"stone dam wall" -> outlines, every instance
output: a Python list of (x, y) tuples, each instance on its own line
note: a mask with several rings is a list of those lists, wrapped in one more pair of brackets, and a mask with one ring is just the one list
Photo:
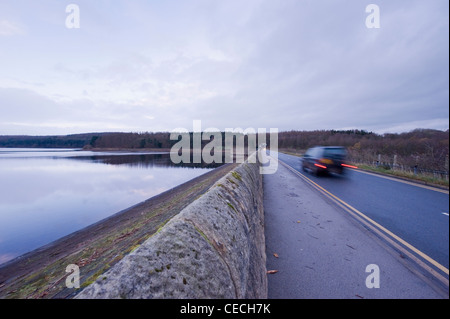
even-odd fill
[(248, 299), (267, 298), (267, 288), (262, 177), (259, 171), (259, 163), (245, 162), (215, 183), (213, 187), (173, 218), (154, 235), (80, 292), (75, 298), (159, 298), (170, 299), (174, 298), (193, 299)]

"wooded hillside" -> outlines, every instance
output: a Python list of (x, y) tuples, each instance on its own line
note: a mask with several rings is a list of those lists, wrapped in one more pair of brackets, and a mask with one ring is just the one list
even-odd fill
[[(362, 163), (372, 163), (377, 161), (389, 163), (393, 163), (395, 158), (395, 164), (410, 167), (416, 166), (424, 169), (448, 171), (449, 139), (449, 130), (445, 131), (426, 129), (417, 129), (408, 133), (380, 135), (362, 130), (344, 130), (296, 131), (278, 132), (278, 149), (283, 150), (293, 150), (300, 153), (304, 152), (307, 148), (318, 145), (338, 145), (347, 147), (352, 161)], [(177, 141), (170, 140), (170, 133), (166, 132), (150, 133), (92, 133), (61, 136), (0, 136), (0, 147), (76, 148), (115, 149), (170, 149)], [(270, 148), (270, 138), (266, 137), (266, 142)], [(222, 143), (225, 142), (224, 133), (222, 133)], [(207, 145), (208, 141), (202, 141), (202, 145)]]
[(449, 139), (449, 131), (442, 131), (426, 129), (417, 129), (410, 132), (398, 134), (387, 134), (381, 135), (370, 132), (358, 130), (334, 131), (336, 130), (318, 131), (297, 131), (283, 132), (279, 134), (279, 149), (289, 149), (303, 151), (312, 146), (321, 145), (327, 146), (332, 145), (338, 145), (347, 147), (352, 161), (362, 163), (370, 163), (378, 161), (385, 163), (393, 163), (395, 158), (396, 164), (411, 167), (417, 166), (424, 169), (448, 171)]

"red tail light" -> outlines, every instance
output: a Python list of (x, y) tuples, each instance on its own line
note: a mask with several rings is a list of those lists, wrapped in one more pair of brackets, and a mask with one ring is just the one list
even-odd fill
[(327, 169), (327, 167), (323, 165), (317, 164), (318, 163), (314, 164), (316, 166), (320, 168)]
[(356, 169), (359, 167), (351, 165), (345, 164), (340, 164), (344, 167)]

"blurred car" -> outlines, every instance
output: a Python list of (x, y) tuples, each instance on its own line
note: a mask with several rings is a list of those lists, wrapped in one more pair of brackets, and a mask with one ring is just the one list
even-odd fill
[(340, 146), (317, 146), (307, 150), (302, 159), (302, 167), (304, 171), (311, 171), (313, 174), (318, 175), (322, 173), (332, 173), (343, 174), (346, 167), (347, 168), (358, 168), (355, 166), (351, 165), (346, 162), (347, 158), (347, 152), (345, 148)]

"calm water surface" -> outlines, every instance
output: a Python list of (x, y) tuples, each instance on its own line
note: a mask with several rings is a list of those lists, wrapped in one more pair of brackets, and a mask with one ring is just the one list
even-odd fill
[(174, 165), (170, 160), (169, 154), (154, 153), (93, 152), (76, 150), (12, 149), (0, 148), (0, 264), (98, 221), (124, 209), (147, 199), (205, 173), (214, 168), (200, 165), (200, 167)]

